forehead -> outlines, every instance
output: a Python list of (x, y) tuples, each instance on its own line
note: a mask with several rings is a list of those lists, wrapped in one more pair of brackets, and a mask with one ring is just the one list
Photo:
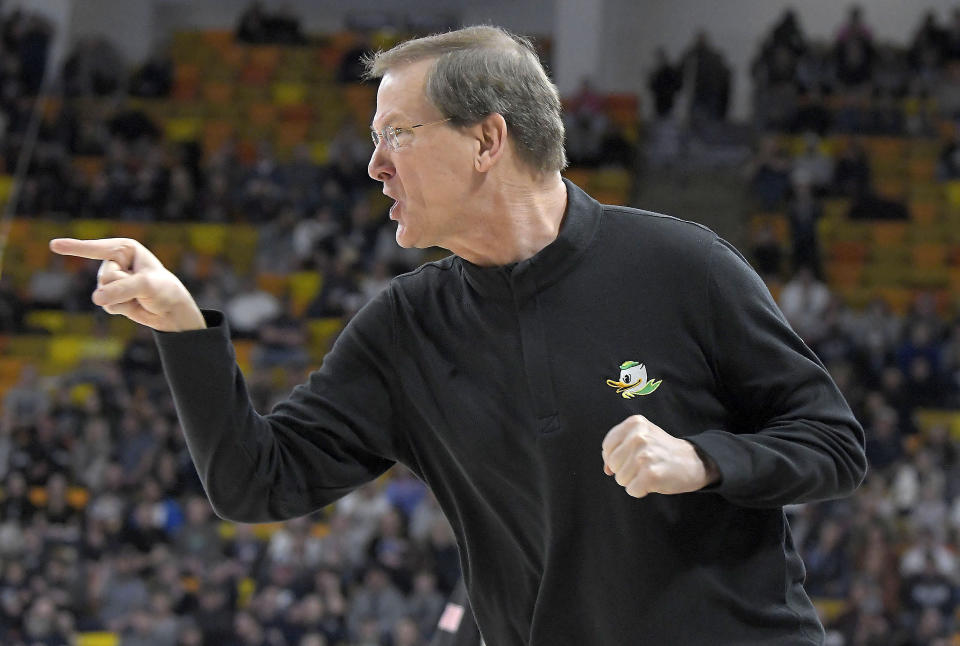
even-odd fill
[(429, 104), (425, 92), (427, 76), (435, 60), (428, 59), (391, 68), (382, 78), (377, 94), (377, 110), (373, 120), (373, 127), (381, 127), (397, 120), (406, 119), (422, 119), (439, 112)]

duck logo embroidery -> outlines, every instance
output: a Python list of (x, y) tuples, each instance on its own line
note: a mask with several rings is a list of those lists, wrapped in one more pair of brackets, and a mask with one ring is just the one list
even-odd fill
[(648, 380), (645, 365), (636, 361), (626, 361), (620, 365), (620, 376), (619, 380), (606, 379), (607, 385), (617, 389), (617, 393), (627, 400), (639, 396), (651, 394), (659, 387), (663, 380)]

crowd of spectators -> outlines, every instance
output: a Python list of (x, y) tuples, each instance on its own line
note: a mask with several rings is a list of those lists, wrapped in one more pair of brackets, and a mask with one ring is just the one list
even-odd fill
[[(3, 490), (0, 546), (0, 643), (65, 644), (78, 632), (111, 631), (120, 635), (120, 644), (178, 645), (197, 644), (379, 645), (418, 646), (428, 640), (460, 571), (452, 531), (426, 488), (407, 472), (395, 468), (389, 481), (370, 484), (325, 511), (283, 524), (265, 538), (250, 525), (223, 524), (213, 515), (190, 460), (162, 375), (152, 337), (141, 331), (130, 341), (119, 362), (89, 362), (71, 373), (45, 379), (28, 369), (4, 398), (0, 456)], [(253, 375), (248, 383), (262, 409), (303, 373), (287, 364), (281, 388)]]
[[(120, 634), (120, 645), (421, 646), (427, 643), (460, 572), (455, 541), (433, 497), (411, 473), (399, 468), (323, 511), (270, 529), (222, 522), (213, 515), (190, 460), (149, 331), (140, 328), (127, 343), (119, 362), (88, 360), (66, 374), (43, 376), (29, 366), (3, 398), (0, 443), (0, 644), (67, 644), (79, 632), (106, 630)], [(759, 199), (788, 210), (795, 233), (791, 276), (778, 297), (786, 317), (827, 366), (867, 430), (870, 471), (862, 489), (846, 500), (787, 508), (794, 537), (807, 566), (807, 591), (823, 605), (831, 645), (948, 644), (960, 631), (956, 616), (960, 587), (957, 553), (960, 531), (960, 445), (945, 422), (920, 429), (918, 410), (960, 406), (960, 321), (939, 318), (930, 298), (920, 297), (905, 317), (896, 316), (879, 300), (861, 312), (850, 310), (824, 282), (815, 228), (823, 195), (869, 195), (870, 167), (856, 139), (834, 160), (823, 155), (817, 133), (850, 126), (829, 116), (829, 129), (813, 128), (804, 151), (791, 156), (770, 137), (748, 174)], [(18, 211), (64, 219), (95, 216), (146, 222), (198, 220), (251, 223), (260, 231), (253, 272), (321, 271), (324, 287), (305, 311), (309, 317), (349, 316), (396, 274), (421, 262), (422, 254), (397, 249), (389, 222), (371, 203), (364, 169), (370, 148), (365, 135), (345, 128), (332, 144), (329, 164), (316, 165), (303, 147), (283, 161), (264, 142), (252, 164), (242, 164), (230, 145), (204, 160), (196, 146), (168, 146), (146, 114), (121, 108), (123, 95), (162, 96), (171, 88), (170, 60), (161, 50), (131, 75), (107, 59), (88, 58), (104, 44), (82, 42), (68, 59), (73, 87), (62, 85), (63, 105), (45, 124)], [(304, 320), (292, 314), (288, 297), (273, 295), (220, 259), (202, 274), (196, 254), (185, 252), (175, 270), (203, 307), (225, 311), (238, 337), (254, 341), (248, 388), (259, 411), (267, 411), (310, 371)], [(807, 42), (794, 16), (786, 14), (758, 60), (757, 81), (764, 91), (789, 86), (801, 109), (841, 86), (820, 82), (798, 86), (797, 79), (822, 78), (872, 94), (882, 61), (861, 13), (853, 12), (830, 55)], [(0, 53), (0, 117), (8, 124), (0, 152), (11, 169), (38, 81), (37, 41), (50, 28), (23, 14), (7, 15)], [(23, 332), (23, 312), (31, 307), (89, 310), (96, 267), (71, 273), (54, 257), (22, 294), (0, 280), (0, 330)], [(698, 95), (697, 109), (715, 119), (727, 110), (723, 75), (702, 72), (725, 64), (704, 33), (677, 67), (663, 57), (653, 80), (659, 112), (668, 113), (686, 80), (699, 77), (714, 84)], [(586, 83), (566, 104), (569, 130), (582, 123), (597, 136), (571, 141), (576, 157), (599, 166), (596, 154), (622, 146), (602, 116), (601, 96)], [(769, 230), (758, 232), (755, 257), (761, 274), (779, 272), (782, 264)], [(104, 164), (89, 182), (68, 162), (74, 155), (104, 155)], [(95, 114), (84, 112), (70, 99), (95, 96), (117, 100)], [(949, 37), (926, 26), (922, 43), (937, 42), (944, 60), (950, 60)], [(929, 48), (921, 44), (907, 62), (930, 60)], [(247, 14), (239, 27), (264, 37)], [(795, 127), (795, 116), (766, 123)]]
[[(788, 321), (827, 366), (866, 429), (870, 472), (862, 488), (850, 499), (788, 509), (793, 534), (807, 567), (807, 591), (814, 598), (843, 600), (831, 613), (828, 602), (822, 606), (830, 645), (953, 644), (959, 638), (960, 574), (956, 560), (960, 536), (960, 483), (957, 436), (947, 422), (922, 422), (917, 412), (926, 409), (960, 409), (960, 311), (939, 315), (933, 293), (919, 292), (907, 316), (896, 316), (879, 297), (861, 311), (852, 311), (826, 283), (817, 233), (825, 199), (839, 198), (848, 205), (845, 219), (907, 219), (905, 204), (877, 194), (874, 172), (860, 135), (937, 136), (940, 121), (957, 117), (955, 100), (960, 32), (960, 8), (952, 13), (950, 26), (941, 29), (934, 14), (927, 14), (908, 47), (876, 42), (861, 8), (854, 6), (830, 45), (807, 39), (795, 12), (787, 10), (761, 44), (754, 66), (757, 128), (763, 132), (746, 174), (753, 200), (762, 212), (786, 213), (789, 229), (789, 262), (784, 262), (782, 247), (769, 222), (754, 231), (751, 256), (760, 275), (780, 286), (778, 302)], [(956, 178), (956, 139), (944, 142), (931, 182)], [(849, 133), (838, 149), (828, 153), (825, 137)], [(788, 149), (781, 135), (799, 135), (802, 144)]]
[(862, 8), (856, 4), (850, 8), (847, 19), (837, 30), (832, 42), (807, 38), (796, 12), (789, 9), (761, 42), (751, 70), (754, 82), (755, 120), (760, 127), (798, 132), (813, 131), (821, 135), (828, 132), (899, 135), (929, 135), (935, 132), (936, 123), (932, 116), (936, 111), (953, 118), (960, 114), (960, 8), (953, 10), (947, 25), (941, 25), (932, 10), (924, 15), (911, 40), (904, 44), (878, 41)]

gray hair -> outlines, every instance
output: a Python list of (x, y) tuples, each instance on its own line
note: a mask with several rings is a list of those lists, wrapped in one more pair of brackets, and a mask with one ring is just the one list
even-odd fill
[(522, 161), (535, 170), (547, 172), (563, 170), (567, 164), (564, 146), (564, 128), (561, 118), (561, 105), (558, 91), (547, 75), (529, 39), (492, 26), (473, 26), (462, 29), (406, 41), (386, 51), (379, 51), (364, 59), (366, 79), (382, 78), (391, 68), (426, 59), (437, 58), (426, 81), (426, 97), (456, 126), (474, 125), (492, 113), (502, 114), (515, 143), (515, 150)]

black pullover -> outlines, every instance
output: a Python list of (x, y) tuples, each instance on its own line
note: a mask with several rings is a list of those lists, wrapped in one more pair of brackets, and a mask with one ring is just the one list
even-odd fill
[[(787, 324), (759, 277), (733, 247), (703, 226), (630, 208), (602, 206), (568, 181), (567, 211), (558, 238), (530, 259), (508, 266), (484, 269), (453, 255), (397, 278), (349, 323), (319, 368), (266, 416), (257, 415), (250, 402), (221, 314), (207, 311), (208, 330), (155, 334), (191, 455), (217, 515), (240, 522), (276, 521), (306, 514), (333, 502), (400, 461), (431, 487), (455, 530), (473, 610), (488, 646), (547, 646), (820, 644), (824, 634), (803, 587), (804, 571), (781, 506), (842, 496), (859, 486), (866, 469), (863, 432), (825, 368)], [(601, 443), (612, 426), (640, 413), (668, 432), (689, 441), (716, 463), (722, 481), (696, 493), (633, 498), (602, 470)], [(607, 384), (621, 379), (621, 365), (635, 385), (640, 378), (637, 363), (647, 371), (646, 395)]]

